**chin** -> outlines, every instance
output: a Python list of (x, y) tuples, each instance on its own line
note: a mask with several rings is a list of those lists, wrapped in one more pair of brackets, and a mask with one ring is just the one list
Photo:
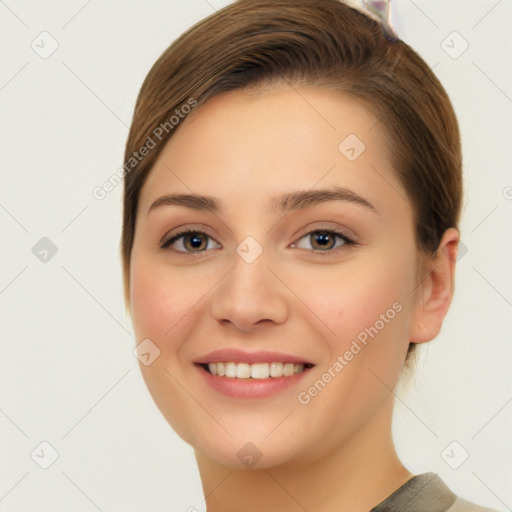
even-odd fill
[(230, 440), (223, 443), (216, 443), (214, 439), (209, 440), (204, 440), (194, 447), (197, 460), (204, 460), (208, 459), (214, 463), (232, 469), (239, 469), (260, 470), (279, 467), (295, 462), (300, 457), (296, 446), (284, 444), (283, 439), (278, 439), (277, 443), (266, 440), (252, 442), (247, 440), (243, 441)]

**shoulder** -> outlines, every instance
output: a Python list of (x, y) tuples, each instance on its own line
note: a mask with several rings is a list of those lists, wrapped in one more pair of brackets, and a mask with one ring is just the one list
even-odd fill
[(455, 495), (441, 479), (436, 473), (424, 473), (413, 477), (377, 506), (370, 512), (499, 512), (499, 511), (480, 506), (465, 500)]
[(458, 497), (457, 496), (454, 502), (445, 512), (498, 512), (497, 510), (483, 507), (470, 502)]

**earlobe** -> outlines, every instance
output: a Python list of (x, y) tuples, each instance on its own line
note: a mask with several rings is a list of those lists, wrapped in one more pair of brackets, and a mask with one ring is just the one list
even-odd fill
[(455, 269), (457, 254), (457, 248), (460, 238), (459, 232), (454, 228), (449, 228), (443, 235), (435, 256), (428, 261), (422, 280), (417, 288), (415, 309), (410, 328), (409, 338), (411, 342), (420, 343), (429, 341), (436, 337), (440, 331), (444, 319), (448, 311), (453, 296)]

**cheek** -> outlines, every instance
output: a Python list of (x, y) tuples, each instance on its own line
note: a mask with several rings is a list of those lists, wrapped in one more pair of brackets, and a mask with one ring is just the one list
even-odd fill
[[(307, 406), (309, 421), (324, 433), (327, 440), (333, 431), (343, 437), (367, 422), (387, 398), (399, 379), (408, 344), (407, 335), (411, 312), (408, 295), (414, 275), (414, 266), (403, 259), (377, 259), (372, 257), (365, 261), (359, 259), (352, 269), (348, 264), (338, 273), (333, 271), (326, 287), (314, 287), (312, 282), (303, 288), (304, 297), (307, 297), (313, 311), (317, 312), (333, 332), (320, 341), (324, 346), (322, 362), (312, 378), (304, 384), (301, 391), (308, 396), (301, 395), (302, 399), (311, 400)], [(332, 411), (343, 412), (344, 422), (339, 422), (339, 416)]]
[(137, 337), (153, 337), (157, 340), (172, 337), (174, 329), (182, 328), (182, 322), (186, 323), (187, 314), (199, 301), (204, 292), (201, 288), (201, 280), (188, 278), (185, 274), (171, 271), (163, 265), (159, 265), (154, 261), (141, 255), (132, 258), (130, 292), (131, 302), (132, 320)]
[(131, 300), (132, 321), (137, 337), (137, 341), (140, 338), (159, 338), (170, 327), (169, 302), (172, 302), (170, 294), (166, 293), (166, 287), (163, 279), (158, 280), (158, 275), (154, 268), (137, 258), (132, 259), (132, 267), (130, 288)]
[(415, 263), (410, 256), (411, 252), (405, 252), (401, 254), (376, 255), (369, 252), (335, 268), (325, 269), (318, 273), (311, 272), (306, 279), (302, 277), (295, 282), (301, 282), (299, 295), (323, 323), (329, 327), (329, 340), (331, 358), (339, 354), (339, 350), (346, 350), (346, 345), (366, 329), (376, 324), (379, 331), (384, 329), (381, 321), (385, 321), (386, 331), (390, 333), (391, 329), (387, 329), (388, 325), (393, 324), (395, 334), (401, 333), (408, 324), (411, 310), (410, 304), (415, 283)]
[(187, 332), (194, 328), (189, 319), (194, 315), (187, 315), (205, 292), (189, 284), (175, 273), (165, 270), (165, 265), (157, 265), (154, 260), (139, 253), (132, 258), (130, 280), (131, 314), (137, 344), (148, 337), (159, 348), (160, 354), (149, 366), (139, 364), (142, 377), (155, 403), (174, 430), (188, 443), (195, 443), (194, 438), (189, 426), (195, 412), (194, 405), (179, 383), (184, 381), (183, 369), (179, 366), (177, 357), (182, 345), (181, 339), (186, 339)]
[[(415, 263), (412, 251), (390, 250), (385, 255), (380, 251), (379, 257), (369, 252), (339, 267), (339, 272), (331, 272), (328, 279), (314, 280), (305, 284), (303, 292), (312, 309), (329, 327), (332, 332), (323, 340), (325, 347), (323, 360), (319, 372), (329, 372), (337, 377), (325, 376), (331, 383), (320, 393), (324, 396), (317, 402), (318, 406), (339, 408), (345, 406), (357, 416), (369, 413), (388, 393), (388, 388), (393, 389), (399, 378), (409, 342), (408, 334), (412, 311), (412, 291), (415, 281)], [(326, 286), (315, 286), (315, 282), (325, 282)]]

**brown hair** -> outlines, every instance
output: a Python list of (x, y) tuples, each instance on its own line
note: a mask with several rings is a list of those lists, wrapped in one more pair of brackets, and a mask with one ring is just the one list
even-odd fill
[(125, 163), (151, 139), (157, 126), (166, 126), (165, 132), (146, 156), (125, 169), (121, 250), (126, 305), (129, 310), (129, 273), (139, 193), (159, 153), (178, 127), (168, 121), (174, 115), (188, 111), (185, 105), (200, 105), (221, 92), (249, 87), (293, 84), (329, 87), (363, 103), (381, 122), (392, 143), (390, 150), (394, 169), (412, 205), (416, 229), (417, 247), (424, 253), (434, 255), (445, 229), (458, 226), (462, 197), (462, 157), (458, 123), (447, 93), (426, 62), (402, 40), (387, 40), (378, 22), (338, 0), (238, 0), (196, 24), (171, 44), (157, 60), (146, 77), (139, 93), (125, 151)]

